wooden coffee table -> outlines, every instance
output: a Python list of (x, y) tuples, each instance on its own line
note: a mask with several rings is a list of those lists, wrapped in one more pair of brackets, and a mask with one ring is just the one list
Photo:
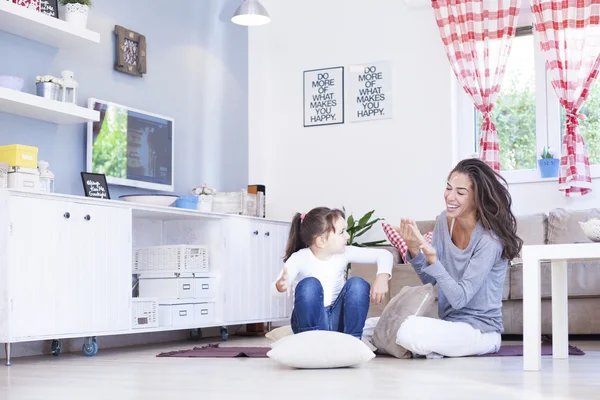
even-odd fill
[(577, 244), (538, 245), (525, 245), (522, 250), (523, 262), (523, 331), (524, 371), (539, 371), (541, 367), (541, 261), (551, 260), (552, 334), (553, 358), (560, 359), (568, 359), (568, 300), (567, 261), (600, 258), (600, 243), (579, 243)]

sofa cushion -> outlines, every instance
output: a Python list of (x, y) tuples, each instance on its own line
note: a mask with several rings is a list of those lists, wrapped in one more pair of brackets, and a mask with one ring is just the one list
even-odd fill
[(517, 223), (517, 235), (523, 240), (525, 245), (542, 245), (546, 243), (547, 215), (544, 213), (536, 213), (538, 214), (533, 214), (516, 217)]
[[(568, 261), (567, 266), (568, 294), (571, 297), (594, 296), (600, 296), (600, 260), (587, 260), (583, 261)], [(523, 298), (523, 266), (521, 262), (515, 264), (511, 267), (510, 300), (519, 300)], [(541, 262), (541, 293), (543, 298), (551, 298), (551, 262)]]
[(560, 244), (582, 242), (590, 242), (577, 222), (585, 222), (592, 218), (600, 218), (600, 209), (593, 208), (581, 210), (569, 210), (558, 208), (553, 210), (549, 213), (547, 239), (549, 244)]

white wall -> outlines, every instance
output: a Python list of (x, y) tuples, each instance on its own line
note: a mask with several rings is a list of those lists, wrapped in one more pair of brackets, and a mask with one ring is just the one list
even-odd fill
[[(431, 219), (443, 209), (442, 195), (446, 176), (453, 166), (456, 149), (453, 137), (457, 135), (455, 111), (456, 87), (439, 35), (432, 10), (429, 5), (408, 9), (403, 1), (385, 0), (350, 2), (341, 0), (289, 2), (262, 0), (272, 18), (271, 24), (249, 30), (249, 182), (267, 185), (267, 212), (269, 217), (288, 219), (297, 211), (306, 211), (317, 205), (339, 206), (359, 215), (375, 207), (377, 215), (393, 222), (404, 216), (420, 219)], [(345, 65), (391, 59), (394, 64), (394, 119), (308, 128), (303, 128), (303, 70)], [(600, 187), (595, 182), (595, 192), (582, 198), (565, 199), (555, 181), (510, 185), (516, 215), (549, 210), (556, 207), (581, 208), (594, 206)], [(384, 237), (380, 229), (373, 229), (368, 238)]]
[[(356, 1), (330, 0), (308, 0), (297, 2), (261, 0), (273, 19), (269, 25), (251, 29), (249, 33), (249, 183), (265, 183), (267, 190), (267, 212), (269, 217), (289, 219), (297, 211), (306, 211), (317, 205), (344, 207), (355, 214), (361, 214), (374, 208), (377, 215), (394, 222), (404, 215), (418, 219), (432, 218), (443, 208), (443, 193), (446, 175), (452, 167), (451, 109), (451, 74), (430, 6), (409, 11), (401, 1), (387, 0)], [(340, 65), (346, 66), (390, 59), (393, 63), (394, 119), (308, 128), (303, 128), (303, 71)]]

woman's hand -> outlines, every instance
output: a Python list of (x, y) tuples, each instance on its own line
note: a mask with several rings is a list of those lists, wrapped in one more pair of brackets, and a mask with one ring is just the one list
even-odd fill
[(437, 253), (434, 247), (426, 241), (424, 237), (421, 234), (418, 228), (414, 222), (410, 226), (419, 244), (419, 248), (423, 253), (426, 259), (430, 265), (437, 262)]
[(414, 229), (420, 234), (415, 222), (409, 219), (401, 218), (400, 228), (393, 227), (396, 231), (402, 238), (405, 242), (410, 253), (412, 259), (418, 255), (420, 243)]
[(389, 286), (388, 282), (389, 282), (390, 275), (386, 273), (382, 273), (377, 275), (371, 287), (371, 300), (372, 304), (377, 304), (375, 305), (381, 304), (385, 296), (389, 290)]

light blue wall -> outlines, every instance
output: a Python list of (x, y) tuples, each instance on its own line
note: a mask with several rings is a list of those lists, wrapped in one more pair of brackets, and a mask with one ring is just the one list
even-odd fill
[[(95, 0), (87, 27), (101, 34), (100, 45), (92, 44), (74, 49), (57, 49), (0, 31), (0, 75), (17, 75), (26, 79), (24, 90), (34, 94), (34, 76), (46, 74), (58, 76), (63, 69), (73, 70), (79, 85), (79, 106), (86, 106), (90, 96), (175, 118), (175, 194), (186, 194), (192, 186), (205, 182), (221, 191), (236, 191), (248, 185), (248, 51), (247, 28), (231, 24), (229, 19), (240, 0), (179, 0), (163, 1), (133, 0)], [(55, 192), (83, 195), (80, 172), (85, 170), (86, 125), (56, 125), (0, 112), (0, 145), (17, 143), (39, 147), (39, 159), (47, 160), (56, 176)], [(114, 28), (116, 24), (145, 35), (147, 39), (147, 73), (142, 79), (114, 71)], [(144, 193), (141, 189), (111, 186), (111, 197), (132, 193)]]

